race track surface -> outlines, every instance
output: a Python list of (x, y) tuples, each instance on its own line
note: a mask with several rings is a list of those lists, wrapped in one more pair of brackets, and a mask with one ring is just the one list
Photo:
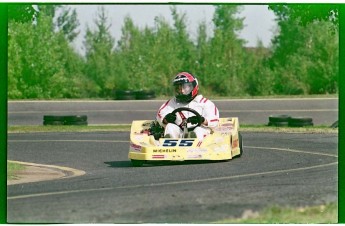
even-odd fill
[[(43, 125), (43, 115), (87, 115), (89, 124), (117, 124), (121, 123), (130, 124), (133, 120), (146, 119), (150, 120), (155, 118), (158, 109), (167, 100), (127, 101), (69, 101), (12, 101), (8, 102), (8, 125)], [(239, 117), (241, 124), (267, 124), (269, 115), (280, 114), (290, 115), (292, 117), (312, 117), (314, 125), (322, 125), (331, 126), (334, 122), (338, 120), (338, 98), (283, 98), (281, 99), (243, 99), (213, 100), (220, 112), (220, 117)]]
[(13, 185), (8, 186), (8, 223), (208, 223), (231, 217), (241, 217), (246, 210), (256, 211), (265, 207), (278, 206), (300, 206), (324, 204), (338, 201), (338, 134), (301, 134), (257, 133), (243, 132), (244, 152), (242, 157), (224, 162), (195, 162), (148, 165), (141, 167), (132, 167), (127, 157), (129, 142), (129, 132), (89, 132), (85, 133), (50, 133), (8, 134), (8, 159), (13, 160), (69, 167), (85, 171), (85, 175), (66, 179)]

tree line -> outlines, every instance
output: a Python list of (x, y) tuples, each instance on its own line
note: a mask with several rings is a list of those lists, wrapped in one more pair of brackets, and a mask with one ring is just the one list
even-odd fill
[[(213, 27), (213, 35), (208, 34), (206, 20), (199, 23), (195, 40), (191, 37), (187, 29), (187, 14), (178, 12), (176, 6), (171, 6), (172, 25), (163, 17), (156, 17), (153, 27), (139, 28), (130, 17), (125, 17), (120, 40), (116, 40), (111, 34), (111, 25), (105, 7), (100, 7), (94, 20), (95, 30), (87, 26), (83, 44), (85, 55), (81, 55), (72, 45), (73, 40), (79, 35), (79, 23), (76, 12), (67, 5), (38, 5), (36, 11), (27, 5), (10, 5), (8, 25), (8, 99), (96, 98), (112, 98), (115, 90), (154, 90), (158, 96), (170, 96), (173, 92), (171, 82), (174, 75), (180, 71), (189, 71), (198, 77), (200, 84), (200, 91), (204, 94), (215, 96), (245, 96), (323, 94), (338, 93), (339, 59), (339, 39), (336, 7), (321, 6), (321, 12), (308, 5), (274, 5), (269, 7), (277, 16), (278, 31), (275, 35), (269, 48), (264, 46), (259, 39), (256, 48), (245, 48), (245, 41), (237, 35), (243, 28), (243, 18), (237, 17), (242, 6), (230, 4), (214, 5), (215, 9), (212, 21)], [(324, 13), (315, 17), (309, 16), (315, 12), (320, 13)]]

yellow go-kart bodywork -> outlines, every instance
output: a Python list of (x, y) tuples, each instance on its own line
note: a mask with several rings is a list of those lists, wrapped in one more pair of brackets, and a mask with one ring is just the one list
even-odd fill
[(186, 137), (177, 139), (169, 138), (163, 138), (155, 139), (155, 137), (148, 132), (150, 125), (155, 121), (147, 120), (133, 121), (131, 128), (129, 153), (128, 156), (134, 166), (141, 166), (148, 161), (169, 161), (204, 160), (229, 160), (237, 156), (241, 156), (242, 152), (242, 138), (239, 132), (239, 123), (238, 118), (234, 117), (230, 118), (220, 118), (218, 126), (212, 129), (211, 134), (207, 136), (201, 141), (196, 138), (190, 138)]

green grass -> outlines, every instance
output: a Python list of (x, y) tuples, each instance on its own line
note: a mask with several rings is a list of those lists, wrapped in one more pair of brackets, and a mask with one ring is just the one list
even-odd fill
[(20, 170), (26, 169), (25, 168), (25, 166), (21, 164), (15, 163), (8, 161), (7, 162), (7, 180), (12, 179), (12, 180), (17, 178), (16, 175), (16, 173)]
[(322, 126), (324, 125), (319, 126), (315, 126), (297, 127), (279, 127), (263, 125), (240, 125), (240, 131), (251, 132), (268, 132), (289, 133), (338, 133), (338, 128), (331, 128), (328, 126)]
[[(41, 125), (25, 126), (8, 126), (8, 133), (23, 133), (46, 132), (84, 132), (107, 131), (130, 131), (131, 124), (118, 124), (114, 125), (100, 125), (78, 126), (69, 126), (65, 125), (59, 126), (52, 125), (46, 126)], [(325, 126), (300, 127), (274, 127), (263, 125), (244, 125), (240, 124), (240, 131), (249, 132), (270, 132), (293, 133), (338, 133), (338, 128), (332, 128)]]
[(268, 224), (283, 224), (281, 223), (288, 224), (296, 223), (301, 224), (327, 224), (331, 223), (333, 224), (338, 222), (338, 205), (335, 203), (325, 205), (300, 208), (291, 208), (273, 207), (265, 209), (259, 213), (250, 211), (246, 211), (243, 217), (239, 219), (225, 219), (220, 221), (214, 222), (223, 224), (228, 223), (234, 223), (249, 224), (253, 223)]

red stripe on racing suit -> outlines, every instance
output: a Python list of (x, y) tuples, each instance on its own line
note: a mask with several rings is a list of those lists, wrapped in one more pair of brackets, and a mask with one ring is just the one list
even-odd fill
[(157, 114), (157, 115), (161, 120), (162, 118), (162, 117), (160, 113), (169, 103), (170, 101), (169, 99), (159, 110)]

